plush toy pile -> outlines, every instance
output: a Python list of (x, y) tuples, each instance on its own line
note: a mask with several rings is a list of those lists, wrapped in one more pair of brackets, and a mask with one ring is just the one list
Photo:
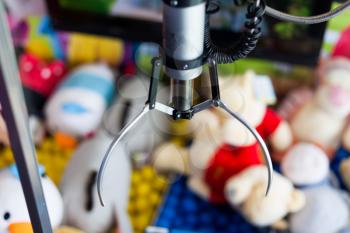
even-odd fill
[[(202, 198), (212, 203), (227, 203), (253, 225), (261, 227), (269, 226), (279, 231), (287, 231), (293, 233), (329, 233), (346, 232), (349, 228), (350, 219), (349, 214), (348, 193), (340, 189), (336, 177), (331, 173), (329, 164), (335, 156), (336, 149), (341, 145), (348, 149), (349, 139), (348, 119), (350, 111), (350, 61), (345, 58), (335, 58), (323, 63), (317, 70), (318, 83), (314, 89), (303, 89), (293, 90), (279, 106), (280, 117), (254, 96), (252, 77), (254, 73), (247, 73), (243, 76), (220, 80), (223, 98), (233, 110), (239, 114), (259, 132), (264, 139), (269, 141), (270, 148), (277, 167), (281, 164), (282, 174), (275, 172), (273, 176), (273, 185), (268, 196), (264, 198), (267, 181), (267, 172), (263, 164), (262, 155), (255, 140), (250, 133), (236, 121), (229, 118), (226, 114), (215, 109), (204, 111), (196, 115), (190, 123), (187, 131), (192, 132), (192, 144), (185, 146), (169, 142), (159, 146), (153, 153), (153, 163), (160, 172), (173, 172), (186, 175), (188, 188)], [(345, 160), (341, 166), (341, 173), (346, 185), (350, 186), (350, 160)]]
[(282, 173), (287, 177), (298, 187), (305, 193), (306, 200), (304, 208), (290, 217), (289, 221), (290, 225), (289, 228), (292, 233), (300, 233), (317, 232), (322, 233), (339, 232), (343, 230), (349, 229), (350, 205), (348, 198), (345, 193), (337, 188), (332, 182), (329, 169), (329, 162), (326, 153), (313, 144), (301, 143), (292, 147), (282, 161)]
[[(350, 189), (350, 158), (338, 162), (342, 165), (333, 169), (341, 174), (341, 181), (348, 190), (342, 190), (329, 165), (337, 158), (335, 152), (340, 147), (350, 150), (350, 61), (345, 58), (335, 58), (320, 65), (316, 73), (317, 83), (313, 88), (292, 90), (283, 101), (278, 102), (275, 110), (264, 102), (256, 81), (258, 75), (250, 70), (241, 75), (220, 77), (221, 96), (227, 105), (253, 127), (268, 144), (277, 169), (273, 173), (273, 183), (269, 193), (266, 197), (267, 171), (259, 144), (253, 136), (244, 126), (220, 109), (210, 109), (196, 114), (191, 121), (172, 122), (168, 117), (156, 111), (150, 112), (121, 142), (113, 152), (106, 170), (103, 183), (105, 207), (101, 206), (98, 198), (96, 181), (98, 169), (108, 147), (120, 130), (138, 114), (147, 99), (149, 80), (141, 75), (118, 77), (115, 67), (93, 59), (91, 63), (70, 67), (61, 60), (46, 60), (25, 52), (19, 59), (20, 72), (29, 115), (30, 128), (35, 142), (39, 162), (45, 166), (40, 172), (51, 221), (55, 233), (104, 233), (108, 232), (141, 233), (150, 225), (188, 229), (195, 232), (241, 232), (338, 233), (350, 231), (350, 210), (348, 193)], [(0, 115), (0, 177), (0, 233), (33, 233), (18, 175), (9, 146), (8, 133), (3, 117)], [(158, 97), (161, 101), (168, 104), (169, 89), (160, 83)], [(214, 221), (215, 230), (209, 223), (217, 216), (225, 216)], [(162, 207), (162, 195), (166, 195), (169, 184), (169, 193)], [(173, 180), (165, 178), (174, 173)], [(184, 176), (178, 181), (178, 175)]]

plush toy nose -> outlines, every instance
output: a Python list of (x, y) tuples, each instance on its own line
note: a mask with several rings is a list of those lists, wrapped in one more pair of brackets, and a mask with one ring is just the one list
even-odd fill
[(9, 233), (34, 233), (32, 228), (31, 223), (14, 223), (9, 226)]

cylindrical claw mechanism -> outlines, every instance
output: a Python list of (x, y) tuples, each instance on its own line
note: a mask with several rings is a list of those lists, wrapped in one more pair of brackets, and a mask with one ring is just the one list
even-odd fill
[(171, 87), (172, 107), (175, 109), (179, 111), (184, 111), (188, 110), (192, 107), (193, 103), (193, 80), (178, 80), (172, 79), (171, 82)]
[(178, 111), (185, 111), (190, 109), (193, 105), (192, 96), (193, 88), (192, 81), (202, 73), (203, 67), (204, 35), (205, 26), (206, 0), (163, 0), (164, 4), (163, 11), (163, 43), (165, 63), (165, 72), (171, 79), (171, 98), (174, 109)]

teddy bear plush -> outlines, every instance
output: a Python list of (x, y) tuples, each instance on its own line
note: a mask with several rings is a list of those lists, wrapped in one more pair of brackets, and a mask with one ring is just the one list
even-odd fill
[[(103, 183), (104, 190), (103, 195), (105, 206), (101, 206), (97, 193), (97, 187), (96, 180), (100, 165), (109, 145), (117, 134), (143, 107), (148, 91), (148, 81), (144, 78), (136, 77), (127, 81), (125, 85), (118, 91), (119, 96), (109, 111), (107, 111), (103, 124), (99, 129), (94, 137), (86, 140), (78, 147), (74, 154), (65, 171), (60, 187), (62, 193), (65, 206), (65, 223), (83, 230), (87, 233), (106, 233), (116, 222), (120, 232), (127, 233), (133, 232), (127, 211), (127, 207), (129, 195), (131, 166), (131, 160), (132, 154), (140, 152), (145, 154), (149, 154), (153, 147), (164, 141), (164, 133), (167, 132), (168, 119), (162, 114), (156, 111), (151, 112), (144, 118), (142, 122), (133, 129), (134, 131), (127, 135), (112, 153), (105, 171)], [(169, 92), (160, 86), (160, 91), (164, 94)]]
[[(227, 180), (249, 166), (261, 164), (263, 163), (262, 157), (259, 146), (256, 140), (245, 127), (226, 113), (217, 109), (202, 111), (196, 115), (190, 123), (194, 136), (192, 145), (188, 148), (182, 148), (170, 143), (164, 144), (155, 150), (153, 158), (156, 168), (161, 171), (172, 171), (184, 173), (189, 175), (188, 185), (191, 189), (204, 198), (216, 203), (224, 203), (226, 200), (224, 193), (224, 188)], [(269, 140), (273, 148), (277, 150), (284, 150), (291, 144), (292, 140), (290, 128), (277, 114), (254, 96), (252, 84), (252, 79), (255, 74), (251, 72), (247, 72), (244, 76), (224, 79), (221, 80), (222, 93), (222, 99), (236, 112), (260, 133), (263, 139)]]
[(232, 206), (238, 209), (249, 222), (256, 226), (261, 227), (273, 225), (280, 226), (283, 218), (290, 213), (295, 213), (301, 209), (302, 209), (305, 204), (305, 195), (299, 190), (294, 188), (293, 184), (288, 179), (276, 172), (273, 173), (273, 184), (268, 195), (265, 196), (267, 180), (267, 173), (265, 165), (256, 165), (247, 168), (227, 181), (225, 187), (225, 194), (228, 201)]
[[(0, 233), (33, 233), (29, 215), (24, 195), (20, 181), (18, 171), (16, 166), (14, 165), (0, 171), (0, 204)], [(57, 229), (60, 225), (63, 217), (63, 201), (58, 189), (51, 180), (45, 174), (44, 169), (40, 167), (41, 180), (51, 223), (53, 229)]]
[(333, 185), (330, 178), (329, 163), (327, 156), (323, 150), (312, 144), (305, 143), (301, 143), (293, 146), (287, 153), (283, 159), (281, 167), (282, 173), (292, 181), (296, 187), (298, 187), (304, 192), (306, 199), (306, 204), (300, 211), (290, 216), (289, 221), (289, 228), (291, 233), (310, 233), (314, 232), (321, 233), (336, 233), (348, 228), (350, 214), (349, 210), (348, 197)]
[(291, 128), (297, 141), (314, 143), (324, 149), (330, 157), (343, 140), (345, 146), (350, 149), (350, 128), (346, 134), (342, 134), (347, 124), (347, 118), (350, 112), (350, 60), (345, 58), (335, 58), (326, 62), (320, 67), (318, 72), (319, 76), (319, 84), (311, 98), (299, 108), (290, 121)]

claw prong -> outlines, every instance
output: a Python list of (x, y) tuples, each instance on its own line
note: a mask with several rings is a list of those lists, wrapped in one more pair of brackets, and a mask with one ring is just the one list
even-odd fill
[(117, 146), (121, 140), (139, 121), (144, 115), (150, 111), (149, 104), (146, 104), (141, 112), (123, 128), (120, 132), (113, 140), (108, 148), (106, 153), (103, 158), (97, 177), (97, 190), (100, 202), (102, 206), (104, 206), (103, 195), (103, 188), (102, 186), (103, 182), (103, 178), (105, 170), (112, 152)]
[(252, 134), (255, 137), (259, 144), (263, 152), (265, 163), (267, 167), (268, 171), (268, 181), (265, 195), (267, 196), (270, 190), (272, 184), (272, 180), (273, 168), (271, 159), (270, 154), (265, 142), (264, 141), (261, 137), (259, 133), (252, 127), (241, 117), (236, 113), (234, 112), (229, 108), (228, 108), (226, 104), (220, 100), (218, 100), (219, 107), (220, 107), (228, 113), (246, 127)]

